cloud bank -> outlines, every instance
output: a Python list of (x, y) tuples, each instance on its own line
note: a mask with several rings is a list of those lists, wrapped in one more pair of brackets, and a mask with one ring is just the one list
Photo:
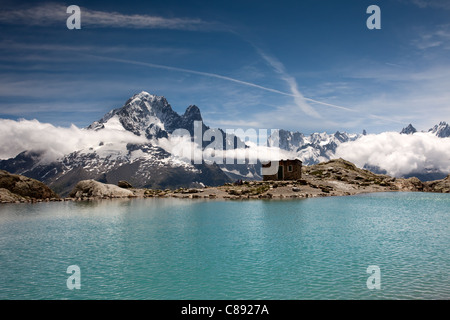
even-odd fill
[(336, 158), (342, 158), (352, 162), (361, 168), (365, 165), (375, 166), (385, 170), (390, 176), (400, 177), (410, 173), (423, 172), (426, 170), (437, 170), (446, 173), (450, 173), (450, 138), (440, 138), (430, 133), (425, 133), (419, 132), (412, 135), (406, 135), (393, 132), (385, 132), (380, 134), (364, 136), (355, 141), (344, 143), (338, 146), (335, 154)]
[(119, 124), (109, 126), (97, 131), (82, 129), (74, 125), (67, 127), (59, 127), (46, 123), (42, 123), (37, 120), (16, 120), (0, 119), (0, 135), (3, 139), (0, 143), (0, 159), (6, 159), (13, 158), (23, 151), (38, 151), (43, 153), (42, 158), (42, 163), (49, 163), (75, 151), (90, 152), (96, 151), (100, 156), (119, 155), (124, 155), (128, 152), (126, 148), (126, 143), (157, 145), (181, 160), (186, 162), (197, 161), (209, 163), (215, 162), (219, 164), (226, 164), (229, 158), (236, 163), (243, 163), (249, 159), (253, 165), (258, 161), (268, 161), (277, 158), (288, 158), (294, 155), (280, 149), (257, 144), (252, 141), (246, 141), (247, 147), (230, 150), (213, 150), (213, 145), (202, 151), (199, 145), (191, 141), (191, 136), (170, 136), (169, 139), (163, 138), (156, 141), (150, 140), (143, 136), (138, 136), (126, 130)]
[(47, 123), (42, 123), (37, 120), (21, 120), (17, 121), (4, 119), (0, 119), (0, 135), (2, 138), (0, 145), (0, 159), (7, 159), (15, 156), (24, 151), (44, 151), (43, 160), (46, 162), (51, 162), (64, 155), (76, 151), (96, 147), (103, 143), (103, 145), (107, 144), (114, 145), (118, 148), (129, 143), (143, 143), (147, 142), (147, 138), (137, 136), (130, 132), (124, 130), (112, 129), (104, 129), (100, 131), (96, 131), (81, 129), (74, 125), (67, 128), (63, 127), (57, 127)]
[[(163, 138), (153, 142), (167, 151), (174, 156), (187, 162), (194, 161), (197, 165), (203, 161), (208, 164), (216, 163), (217, 164), (257, 164), (258, 161), (265, 162), (277, 159), (295, 158), (296, 154), (290, 151), (283, 150), (279, 148), (269, 146), (265, 142), (268, 136), (253, 136), (246, 139), (244, 131), (241, 135), (235, 132), (232, 133), (245, 142), (245, 146), (239, 145), (232, 149), (228, 149), (222, 142), (223, 136), (220, 134), (219, 136), (211, 135), (216, 138), (203, 149), (198, 143), (191, 141), (191, 135), (181, 135), (173, 134), (167, 138)], [(203, 137), (206, 142), (212, 141), (204, 136), (209, 135), (207, 130)], [(217, 129), (212, 131), (218, 133)]]
[[(124, 129), (120, 126), (108, 127), (98, 131), (82, 129), (74, 125), (67, 127), (59, 127), (46, 123), (42, 123), (37, 120), (14, 120), (0, 119), (0, 135), (3, 139), (0, 143), (0, 159), (7, 159), (12, 158), (24, 151), (43, 151), (43, 162), (49, 162), (54, 161), (72, 152), (82, 150), (90, 152), (90, 148), (106, 154), (127, 152), (126, 143), (156, 143), (142, 136), (138, 136)], [(354, 163), (361, 168), (367, 165), (380, 168), (392, 176), (399, 177), (413, 173), (424, 172), (432, 170), (450, 174), (450, 138), (440, 138), (430, 133), (419, 132), (412, 135), (406, 135), (395, 132), (386, 132), (382, 133), (363, 136), (355, 141), (344, 143), (338, 146), (334, 157), (345, 159)], [(252, 141), (246, 141), (248, 148), (216, 152), (206, 149), (200, 157), (209, 162), (222, 158), (225, 165), (227, 157), (235, 159), (236, 163), (249, 159), (264, 161), (276, 158), (296, 158), (298, 154), (275, 148), (257, 144)], [(172, 136), (168, 139), (161, 139), (157, 141), (158, 145), (176, 157), (187, 162), (195, 160), (192, 156), (195, 149), (199, 152), (199, 147), (188, 138)]]

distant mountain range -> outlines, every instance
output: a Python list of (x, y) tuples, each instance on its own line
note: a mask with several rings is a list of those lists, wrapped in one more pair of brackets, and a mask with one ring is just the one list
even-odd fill
[[(219, 164), (205, 162), (197, 164), (181, 159), (165, 148), (160, 142), (171, 137), (175, 130), (184, 129), (194, 137), (194, 121), (202, 121), (202, 133), (211, 128), (204, 124), (199, 107), (190, 105), (182, 116), (175, 112), (164, 97), (142, 92), (133, 96), (120, 108), (112, 110), (99, 120), (94, 122), (83, 130), (97, 132), (108, 129), (132, 133), (137, 136), (146, 138), (147, 143), (135, 144), (129, 143), (122, 146), (111, 144), (106, 139), (98, 145), (69, 153), (49, 163), (42, 160), (43, 152), (39, 150), (25, 150), (13, 158), (0, 161), (0, 169), (15, 174), (20, 174), (44, 182), (59, 194), (64, 195), (71, 191), (79, 180), (93, 179), (101, 182), (116, 184), (122, 179), (139, 188), (160, 188), (196, 187), (204, 185), (215, 186), (238, 179), (255, 180), (261, 179), (260, 169), (261, 165), (259, 161), (255, 164)], [(268, 138), (268, 146), (277, 146), (302, 160), (306, 166), (332, 159), (337, 147), (343, 143), (356, 140), (365, 134), (350, 134), (339, 131), (333, 134), (315, 133), (309, 135), (279, 129), (277, 140), (273, 135)], [(450, 136), (450, 127), (443, 121), (428, 131), (442, 138)], [(234, 149), (240, 141), (236, 136), (226, 134), (220, 129), (215, 129), (224, 135), (223, 148)], [(410, 125), (400, 133), (411, 134), (417, 131)], [(202, 148), (206, 147), (207, 143), (202, 143)]]
[[(450, 125), (445, 122), (440, 122), (439, 124), (428, 130), (428, 132), (432, 133), (438, 137), (443, 138), (450, 137)], [(412, 126), (414, 125), (410, 124), (408, 126), (402, 129), (400, 133), (403, 134), (413, 134), (417, 132), (417, 130)]]
[[(354, 141), (361, 137), (364, 134), (349, 134), (345, 132), (337, 132), (333, 134), (327, 134), (326, 132), (320, 133), (314, 133), (307, 136), (299, 132), (292, 132), (281, 129), (279, 132), (279, 147), (284, 150), (292, 152), (297, 157), (302, 160), (304, 165), (311, 165), (330, 160), (333, 156), (338, 146), (345, 142)], [(269, 137), (269, 146), (277, 146), (272, 141)]]

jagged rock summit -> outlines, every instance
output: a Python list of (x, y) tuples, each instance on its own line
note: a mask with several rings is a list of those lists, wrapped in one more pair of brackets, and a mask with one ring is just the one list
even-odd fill
[(411, 125), (413, 124), (409, 124), (408, 126), (402, 129), (400, 133), (403, 134), (413, 134), (417, 132), (417, 130)]
[(439, 125), (435, 125), (433, 128), (429, 129), (429, 133), (430, 132), (441, 138), (450, 137), (450, 127), (447, 123), (443, 121), (444, 122), (440, 122)]
[[(440, 138), (443, 138), (450, 137), (450, 126), (445, 121), (441, 121), (438, 125), (436, 125), (428, 130), (428, 132)], [(417, 132), (418, 132), (415, 127), (414, 128), (412, 124), (409, 124), (408, 126), (402, 129), (401, 134), (413, 134)]]
[(194, 121), (202, 121), (202, 117), (199, 108), (194, 105), (190, 105), (186, 110), (184, 114), (180, 115), (174, 111), (164, 96), (159, 96), (143, 91), (127, 100), (124, 106), (110, 111), (101, 119), (92, 123), (86, 129), (99, 130), (106, 128), (115, 128), (127, 130), (138, 136), (144, 136), (149, 139), (155, 138), (157, 139), (165, 137), (166, 139), (175, 129), (185, 129), (192, 133), (193, 129)]

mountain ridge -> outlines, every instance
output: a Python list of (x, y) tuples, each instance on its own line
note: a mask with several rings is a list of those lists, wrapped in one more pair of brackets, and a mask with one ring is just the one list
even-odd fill
[[(105, 183), (115, 184), (120, 180), (126, 180), (136, 187), (165, 188), (194, 187), (208, 185), (217, 185), (241, 179), (250, 180), (261, 180), (260, 163), (228, 164), (205, 163), (197, 164), (181, 159), (164, 146), (161, 141), (167, 141), (177, 129), (185, 129), (191, 136), (191, 143), (195, 134), (194, 121), (201, 121), (201, 133), (212, 129), (204, 124), (200, 109), (195, 105), (188, 106), (182, 115), (175, 112), (165, 97), (155, 95), (142, 91), (129, 98), (122, 107), (111, 110), (100, 119), (93, 122), (83, 130), (97, 132), (107, 129), (119, 132), (130, 132), (137, 136), (146, 138), (145, 143), (108, 142), (106, 140), (97, 145), (67, 153), (51, 163), (43, 163), (42, 152), (38, 150), (25, 150), (12, 158), (0, 161), (0, 168), (16, 174), (21, 174), (46, 183), (63, 195), (68, 193), (80, 179), (92, 179)], [(306, 135), (300, 132), (280, 129), (277, 137), (269, 136), (267, 143), (268, 147), (278, 147), (293, 156), (300, 158), (306, 166), (331, 160), (338, 146), (347, 142), (355, 141), (368, 133), (356, 134), (337, 131), (331, 135), (325, 132)], [(214, 129), (223, 136), (223, 150), (237, 148), (239, 138), (233, 135), (228, 135), (221, 129)], [(446, 122), (441, 122), (427, 132), (442, 137), (450, 136), (450, 128)], [(205, 149), (211, 141), (202, 141), (201, 148)], [(410, 131), (415, 130), (410, 123)]]

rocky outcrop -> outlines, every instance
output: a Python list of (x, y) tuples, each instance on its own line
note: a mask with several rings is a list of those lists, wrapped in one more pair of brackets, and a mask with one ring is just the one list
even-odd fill
[(380, 174), (376, 174), (368, 170), (358, 168), (356, 165), (343, 159), (336, 159), (321, 163), (314, 165), (303, 167), (303, 175), (310, 183), (331, 182), (339, 182), (340, 185), (350, 185), (358, 188), (374, 186), (389, 187), (395, 187), (393, 183), (396, 179), (386, 175)]
[(339, 185), (339, 189), (347, 189), (364, 190), (364, 192), (396, 191), (413, 192), (425, 192), (450, 193), (450, 174), (444, 179), (432, 181), (424, 182), (415, 177), (407, 178), (396, 178), (381, 174), (375, 174), (370, 171), (358, 168), (351, 162), (341, 159), (336, 159), (326, 162), (320, 163), (316, 165), (308, 166), (303, 167), (304, 175), (310, 183), (315, 183)]
[(447, 177), (441, 180), (437, 180), (428, 182), (425, 183), (425, 191), (443, 193), (450, 193), (450, 175), (447, 176)]
[(59, 197), (56, 193), (43, 183), (34, 179), (29, 178), (21, 175), (11, 174), (8, 172), (0, 169), (0, 188), (5, 190), (1, 190), (1, 201), (8, 202), (25, 200), (40, 199), (54, 199)]
[(401, 191), (424, 191), (424, 185), (419, 179), (415, 177), (410, 177), (412, 178), (404, 179), (396, 179), (394, 183), (395, 186)]
[(134, 197), (134, 193), (131, 191), (112, 184), (106, 184), (93, 180), (84, 180), (79, 182), (78, 182), (74, 189), (70, 192), (69, 196), (73, 198), (90, 199), (115, 198), (121, 198)]

